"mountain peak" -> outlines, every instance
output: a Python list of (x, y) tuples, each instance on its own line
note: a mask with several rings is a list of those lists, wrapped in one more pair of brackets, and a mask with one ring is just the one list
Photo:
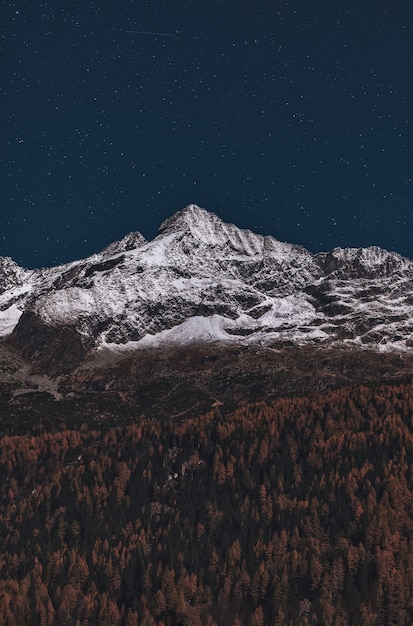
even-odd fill
[(195, 204), (190, 204), (184, 208), (165, 220), (159, 227), (158, 234), (164, 233), (165, 231), (187, 229), (198, 228), (207, 223), (223, 223), (218, 216)]
[(106, 255), (110, 254), (111, 255), (135, 249), (143, 245), (147, 242), (144, 236), (138, 231), (135, 231), (128, 234), (119, 241), (113, 242), (104, 248), (101, 253)]
[(278, 245), (278, 241), (270, 237), (266, 238), (247, 229), (241, 229), (231, 223), (227, 223), (222, 220), (214, 213), (208, 211), (194, 204), (190, 204), (162, 223), (158, 231), (158, 236), (162, 236), (179, 233), (178, 241), (182, 239), (180, 235), (185, 234), (185, 246), (190, 245), (190, 240), (210, 251), (219, 249), (223, 251), (222, 254), (232, 253), (250, 256), (262, 255), (266, 244), (265, 239), (271, 240), (272, 244)]

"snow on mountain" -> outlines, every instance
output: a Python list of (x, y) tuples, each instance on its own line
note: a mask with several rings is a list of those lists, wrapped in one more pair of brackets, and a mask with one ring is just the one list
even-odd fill
[(361, 249), (336, 249), (328, 253), (313, 255), (303, 248), (243, 230), (192, 204), (164, 221), (153, 241), (146, 241), (140, 233), (132, 233), (89, 258), (57, 267), (31, 271), (20, 268), (10, 259), (0, 259), (0, 332), (5, 336), (13, 331), (11, 339), (24, 356), (46, 362), (51, 353), (57, 369), (71, 367), (82, 359), (89, 350), (101, 347), (119, 350), (145, 348), (171, 343), (178, 344), (217, 341), (237, 342), (348, 343), (379, 348), (405, 349), (413, 344), (413, 262), (376, 247)]
[(128, 234), (122, 240), (114, 242), (110, 244), (102, 250), (101, 254), (106, 256), (110, 256), (114, 255), (118, 253), (129, 251), (137, 248), (146, 243), (146, 240), (140, 232), (136, 231)]
[(25, 270), (17, 265), (10, 257), (0, 257), (0, 296), (6, 293), (6, 298), (9, 291), (15, 289), (24, 284), (32, 272)]

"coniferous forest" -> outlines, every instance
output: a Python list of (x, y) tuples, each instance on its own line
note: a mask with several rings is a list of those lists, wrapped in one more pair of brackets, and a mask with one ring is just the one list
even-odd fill
[(100, 429), (87, 423), (48, 430), (39, 423), (24, 434), (2, 433), (0, 452), (0, 625), (79, 626), (161, 626), (368, 625), (413, 623), (413, 384), (352, 387), (303, 398), (283, 398), (269, 403), (249, 404), (226, 415), (218, 408), (206, 415), (165, 419), (134, 419), (116, 427)]

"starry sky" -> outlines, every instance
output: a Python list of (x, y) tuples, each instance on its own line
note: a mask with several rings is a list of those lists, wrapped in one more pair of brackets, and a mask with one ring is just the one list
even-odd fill
[(48, 1), (18, 0), (2, 4), (0, 26), (0, 253), (27, 267), (49, 266), (88, 256), (134, 229), (152, 239), (163, 220), (190, 203), (195, 203), (244, 228), (303, 245), (313, 252), (340, 246), (378, 245), (413, 258), (413, 5), (411, 0), (283, 0), (179, 0), (94, 0)]

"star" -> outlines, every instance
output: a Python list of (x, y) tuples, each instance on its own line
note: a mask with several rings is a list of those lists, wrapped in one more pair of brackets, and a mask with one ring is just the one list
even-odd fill
[[(93, 3), (59, 11), (50, 0), (21, 7), (11, 5), (4, 15), (1, 66), (2, 73), (0, 130), (3, 141), (0, 228), (5, 237), (0, 252), (31, 268), (89, 255), (111, 242), (107, 238), (143, 228), (145, 237), (154, 236), (159, 222), (192, 201), (220, 215), (225, 220), (308, 247), (313, 253), (336, 245), (361, 246), (377, 244), (413, 257), (410, 208), (413, 204), (411, 133), (410, 125), (413, 96), (410, 61), (413, 56), (413, 18), (407, 10), (377, 5), (372, 12), (331, 4), (320, 11), (313, 5), (298, 7), (284, 2), (239, 5), (236, 20), (230, 4), (222, 2), (204, 6), (182, 3), (103, 6)], [(43, 236), (43, 217), (50, 245), (42, 249), (36, 244)]]

